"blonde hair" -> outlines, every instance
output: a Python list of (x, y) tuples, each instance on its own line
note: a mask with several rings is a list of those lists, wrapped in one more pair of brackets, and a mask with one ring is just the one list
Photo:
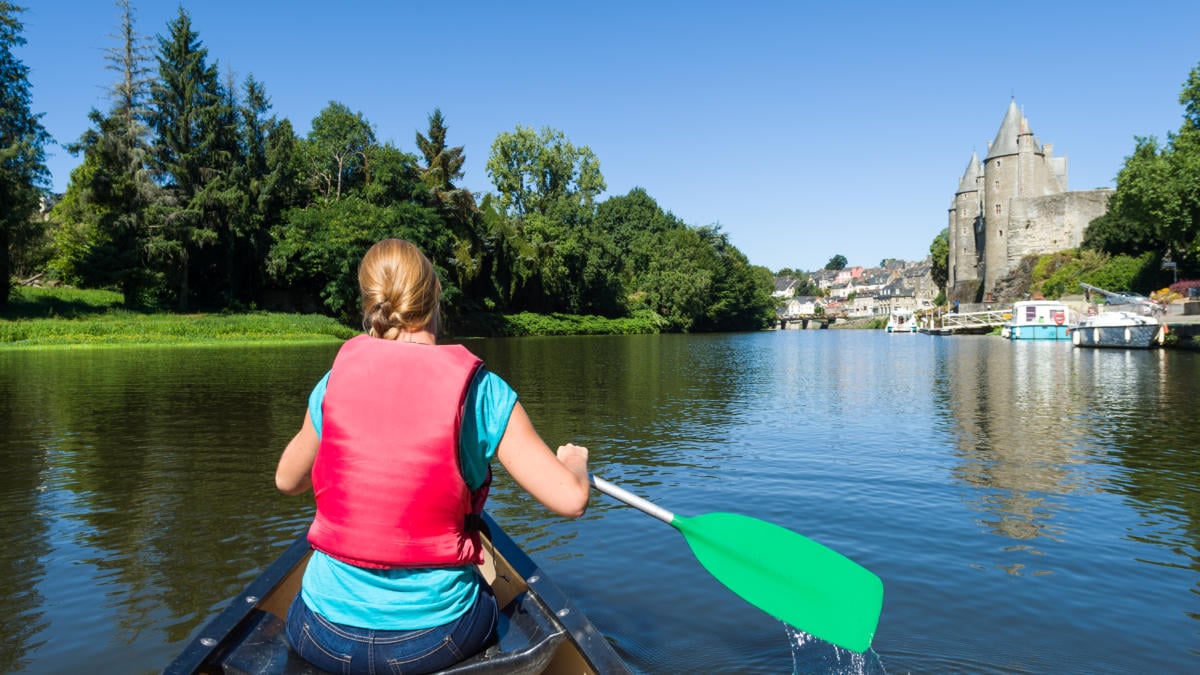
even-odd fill
[(439, 300), (441, 293), (441, 284), (430, 260), (412, 243), (399, 239), (385, 239), (372, 246), (364, 256), (359, 266), (358, 275), (364, 320), (363, 327), (373, 338), (396, 339), (404, 331), (428, 330), (436, 334), (440, 320)]

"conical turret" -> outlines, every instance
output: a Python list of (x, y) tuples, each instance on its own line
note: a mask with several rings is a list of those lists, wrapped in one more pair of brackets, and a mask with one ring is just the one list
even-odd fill
[(978, 190), (978, 181), (982, 172), (982, 168), (976, 152), (972, 151), (971, 157), (967, 167), (961, 179), (957, 192), (958, 194)]
[(1018, 150), (1018, 136), (1024, 133), (1029, 133), (1027, 125), (1013, 98), (997, 133), (989, 148), (986, 160), (1001, 156), (1017, 154)]

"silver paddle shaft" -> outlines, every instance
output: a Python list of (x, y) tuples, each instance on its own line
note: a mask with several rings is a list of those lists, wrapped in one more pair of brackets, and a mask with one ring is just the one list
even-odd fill
[(633, 507), (668, 524), (672, 523), (675, 517), (672, 512), (615, 485), (593, 474), (590, 477), (591, 484), (599, 491)]

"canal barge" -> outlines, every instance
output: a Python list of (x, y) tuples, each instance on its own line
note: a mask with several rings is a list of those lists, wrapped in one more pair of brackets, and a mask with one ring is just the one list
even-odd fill
[(1013, 340), (1065, 340), (1070, 339), (1069, 331), (1071, 312), (1067, 305), (1061, 302), (1044, 300), (1029, 300), (1014, 303), (1009, 321), (1001, 327), (1001, 336)]
[[(629, 669), (591, 622), (485, 512), (484, 561), (479, 570), (494, 591), (500, 609), (497, 644), (444, 672), (449, 673), (629, 673)], [(287, 550), (192, 639), (175, 660), (162, 671), (163, 675), (222, 674), (235, 673), (306, 675), (320, 673), (290, 649), (284, 628), (287, 611), (298, 590), (311, 550), (305, 534), (300, 536)]]

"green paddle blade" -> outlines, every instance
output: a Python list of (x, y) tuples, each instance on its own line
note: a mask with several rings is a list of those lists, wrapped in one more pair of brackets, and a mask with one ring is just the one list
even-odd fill
[(841, 554), (783, 527), (743, 515), (717, 512), (691, 517), (676, 516), (670, 523), (682, 533), (699, 562), (717, 579), (732, 591), (763, 611), (809, 634), (860, 654), (868, 649), (875, 633), (882, 606), (883, 588), (881, 580), (873, 573)]

